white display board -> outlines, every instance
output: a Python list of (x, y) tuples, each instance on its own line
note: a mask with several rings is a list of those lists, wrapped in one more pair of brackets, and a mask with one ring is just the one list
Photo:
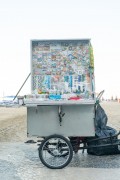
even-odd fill
[(32, 77), (31, 81), (32, 83), (32, 94), (33, 94), (46, 98), (61, 99), (68, 99), (74, 97), (81, 99), (94, 99), (94, 63), (92, 47), (89, 39), (85, 39), (81, 40), (32, 40), (31, 43), (31, 71)]

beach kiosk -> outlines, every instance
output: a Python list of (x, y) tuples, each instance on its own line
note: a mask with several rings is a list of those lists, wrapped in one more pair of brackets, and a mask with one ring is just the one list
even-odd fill
[[(95, 114), (94, 110), (95, 100), (94, 68), (94, 64), (93, 51), (90, 39), (71, 39), (69, 40), (31, 40), (31, 94), (25, 96), (24, 101), (25, 106), (27, 106), (27, 133), (29, 137), (31, 136), (42, 137), (45, 139), (40, 146), (39, 151), (40, 158), (44, 165), (50, 168), (62, 168), (66, 166), (70, 161), (72, 157), (72, 149), (71, 145), (69, 141), (69, 137), (74, 137), (78, 136), (80, 137), (95, 136), (94, 118)], [(51, 160), (49, 156), (55, 159), (61, 158), (63, 161), (56, 164), (54, 160)], [(48, 152), (48, 158), (44, 153)]]

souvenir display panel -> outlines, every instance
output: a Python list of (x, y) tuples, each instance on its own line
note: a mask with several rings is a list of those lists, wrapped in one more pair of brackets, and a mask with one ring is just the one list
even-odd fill
[(34, 40), (36, 41), (31, 41), (32, 45), (32, 94), (40, 95), (44, 95), (45, 98), (54, 99), (85, 99), (89, 99), (93, 98), (94, 90), (94, 65), (93, 52), (92, 47), (90, 43), (90, 40), (52, 40), (44, 41)]

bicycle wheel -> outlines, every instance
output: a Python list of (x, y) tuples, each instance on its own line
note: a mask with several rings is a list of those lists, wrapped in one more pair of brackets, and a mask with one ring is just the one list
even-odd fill
[(60, 135), (52, 135), (48, 137), (41, 143), (41, 144), (38, 150), (39, 150), (39, 156), (42, 163), (47, 167), (53, 169), (59, 169), (63, 168), (69, 164), (73, 156), (73, 149), (71, 144), (68, 139)]

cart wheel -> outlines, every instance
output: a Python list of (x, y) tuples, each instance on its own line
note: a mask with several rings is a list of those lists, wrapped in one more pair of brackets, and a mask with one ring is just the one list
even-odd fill
[(59, 169), (63, 168), (69, 164), (73, 156), (73, 149), (71, 144), (68, 139), (60, 135), (53, 135), (49, 136), (44, 140), (42, 142), (38, 150), (39, 150), (39, 156), (42, 163), (49, 168), (54, 169)]

